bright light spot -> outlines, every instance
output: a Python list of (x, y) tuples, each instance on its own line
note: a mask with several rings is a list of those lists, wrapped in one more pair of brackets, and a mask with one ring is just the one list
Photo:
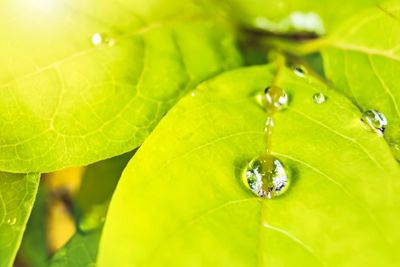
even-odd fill
[(279, 21), (272, 21), (264, 17), (256, 17), (254, 21), (254, 25), (259, 28), (262, 29), (274, 32), (281, 33), (293, 31), (304, 31), (317, 33), (319, 35), (324, 35), (325, 31), (323, 23), (320, 17), (316, 14), (311, 12), (307, 13), (297, 12), (297, 11), (292, 13), (287, 17)]
[(101, 34), (97, 33), (95, 33), (92, 37), (92, 42), (94, 45), (98, 45), (102, 43), (102, 38)]
[(54, 12), (56, 8), (57, 2), (58, 1), (52, 0), (25, 0), (26, 4), (25, 6), (31, 10), (36, 12), (47, 13)]

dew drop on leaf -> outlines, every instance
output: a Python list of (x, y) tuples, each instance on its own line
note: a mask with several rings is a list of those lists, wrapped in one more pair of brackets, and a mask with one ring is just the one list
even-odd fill
[(305, 77), (307, 75), (307, 71), (306, 68), (300, 65), (296, 66), (294, 66), (293, 69), (294, 74), (300, 77)]
[(93, 45), (97, 46), (101, 44), (106, 44), (110, 46), (113, 46), (115, 44), (115, 40), (106, 35), (99, 33), (95, 33), (92, 37), (92, 39), (91, 40)]
[(313, 102), (317, 104), (321, 104), (322, 103), (326, 101), (324, 100), (326, 100), (324, 95), (321, 93), (315, 93), (312, 98)]
[(379, 136), (383, 136), (385, 128), (387, 125), (387, 120), (385, 116), (381, 113), (375, 110), (368, 110), (363, 113), (360, 122), (366, 129), (371, 131), (375, 133)]
[(97, 33), (96, 33), (92, 36), (92, 40), (91, 38), (93, 45), (98, 45), (102, 43), (102, 38), (101, 34)]
[(273, 85), (274, 86), (267, 87), (264, 92), (265, 94), (265, 101), (266, 109), (272, 113), (283, 109), (287, 107), (288, 103), (288, 97), (285, 91), (281, 88), (277, 86)]
[(15, 218), (11, 218), (7, 219), (7, 223), (11, 225), (14, 225), (16, 222), (16, 218), (14, 217)]
[(284, 193), (288, 188), (290, 183), (286, 167), (282, 164), (280, 160), (273, 156), (268, 154), (265, 154), (254, 159), (250, 161), (244, 172), (244, 176), (243, 179), (246, 186), (254, 193), (258, 196), (264, 198), (266, 197), (270, 199), (278, 196)]

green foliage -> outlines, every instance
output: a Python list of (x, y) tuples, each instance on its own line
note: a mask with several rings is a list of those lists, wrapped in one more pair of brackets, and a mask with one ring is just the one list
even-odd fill
[(34, 203), (39, 182), (39, 174), (13, 174), (0, 172), (0, 253), (0, 266), (3, 267), (11, 266), (13, 262), (23, 235), (28, 219)]
[(26, 265), (37, 267), (42, 267), (47, 266), (48, 254), (48, 250), (46, 242), (46, 225), (45, 221), (46, 215), (46, 198), (43, 188), (39, 186), (35, 202), (28, 222), (26, 228), (21, 245), (18, 256), (17, 257), (19, 261)]
[[(50, 260), (46, 244), (46, 194), (40, 194), (19, 254), (27, 267), (52, 266), (314, 266), (393, 266), (399, 262), (400, 232), (396, 224), (400, 217), (400, 89), (397, 75), (400, 70), (400, 6), (397, 0), (226, 0), (175, 1), (171, 0), (59, 0), (5, 0), (0, 2), (0, 28), (4, 40), (0, 45), (0, 256), (0, 267), (11, 267), (21, 241), (37, 192), (40, 173), (60, 170), (67, 167), (86, 165), (81, 185), (70, 204), (78, 231)], [(244, 170), (250, 160), (266, 153), (275, 156), (287, 167), (291, 185), (284, 194), (273, 199), (257, 197), (243, 182)], [(280, 86), (288, 94), (288, 107), (272, 115), (272, 111), (260, 103), (266, 86)], [(362, 114), (368, 110), (380, 111), (388, 121), (383, 138), (359, 125)], [(317, 93), (322, 93), (326, 100), (318, 105), (312, 98)]]
[(77, 214), (77, 224), (78, 230), (68, 243), (54, 255), (49, 264), (52, 267), (60, 267), (64, 266), (79, 267), (95, 266), (100, 236), (106, 214), (111, 197), (123, 170), (134, 153), (130, 152), (110, 159), (95, 163), (86, 167), (85, 171), (82, 178), (82, 184), (74, 201), (74, 207)]
[[(207, 19), (203, 13), (187, 8), (183, 14), (173, 7), (164, 8), (165, 14), (160, 14), (160, 3), (151, 5), (140, 1), (129, 1), (121, 0), (116, 3), (104, 0), (43, 2), (46, 8), (27, 2), (22, 10), (16, 8), (22, 3), (8, 0), (5, 5), (13, 14), (11, 22), (7, 20), (0, 24), (1, 31), (7, 35), (8, 42), (2, 42), (0, 49), (3, 61), (0, 68), (0, 105), (2, 137), (0, 141), (0, 169), (13, 172), (47, 172), (71, 166), (82, 165), (127, 152), (139, 146), (163, 115), (182, 95), (195, 87), (200, 81), (227, 69), (238, 66), (241, 61), (233, 42), (233, 38), (226, 26), (211, 19)], [(94, 46), (92, 37), (97, 33), (110, 40)], [(158, 1), (164, 6), (166, 1)]]
[(62, 267), (69, 266), (77, 267), (81, 266), (84, 267), (95, 266), (98, 244), (100, 237), (100, 231), (94, 231), (96, 232), (84, 233), (80, 232), (76, 233), (66, 245), (58, 251), (52, 259), (49, 266), (54, 267)]
[[(325, 40), (321, 40), (321, 52), (327, 77), (334, 83), (335, 87), (346, 95), (362, 110), (377, 109), (385, 115), (390, 124), (385, 135), (398, 160), (400, 160), (400, 92), (398, 88), (398, 74), (400, 70), (400, 55), (399, 51), (400, 35), (400, 15), (399, 4), (390, 4), (397, 2), (392, 1), (387, 4), (366, 10), (354, 16), (336, 30)], [(370, 37), (373, 32), (373, 38)]]
[(237, 22), (246, 27), (253, 29), (283, 34), (307, 32), (320, 35), (331, 32), (333, 30), (350, 16), (364, 8), (370, 7), (385, 1), (383, 0), (308, 0), (297, 1), (299, 0), (228, 0), (224, 1), (208, 0), (219, 4), (226, 13)]
[[(272, 154), (281, 159), (292, 173), (292, 186), (284, 196), (271, 200), (257, 198), (242, 183), (242, 169), (251, 158), (262, 153), (265, 146), (264, 122), (266, 115), (262, 108), (255, 100), (255, 95), (262, 93), (266, 84), (270, 84), (275, 71), (270, 65), (230, 71), (200, 85), (196, 90), (195, 97), (187, 96), (175, 106), (141, 147), (124, 172), (114, 196), (103, 233), (98, 266), (141, 266), (188, 266), (194, 261), (206, 266), (274, 266), (278, 265), (293, 266), (300, 262), (306, 266), (318, 266), (322, 264), (332, 266), (372, 264), (389, 265), (398, 259), (394, 250), (400, 243), (400, 232), (395, 218), (400, 218), (400, 212), (396, 207), (400, 201), (397, 193), (400, 188), (400, 169), (385, 141), (362, 128), (359, 123), (360, 112), (349, 100), (314, 79), (298, 77), (289, 70), (283, 70), (278, 82), (290, 97), (289, 108), (276, 114), (272, 138)], [(323, 91), (328, 101), (319, 105), (312, 102), (312, 94)], [(355, 243), (362, 254), (352, 252)]]

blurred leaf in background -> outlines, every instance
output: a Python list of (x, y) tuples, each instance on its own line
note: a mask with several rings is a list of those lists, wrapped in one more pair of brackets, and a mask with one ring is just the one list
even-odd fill
[[(124, 167), (135, 152), (133, 151), (113, 158), (95, 163), (84, 168), (72, 168), (46, 175), (40, 188), (39, 195), (27, 228), (17, 262), (19, 266), (32, 267), (53, 266), (88, 266), (95, 262), (99, 239), (110, 199)], [(55, 197), (57, 191), (63, 193), (59, 199)], [(57, 251), (54, 255), (50, 261), (52, 254)], [(56, 213), (64, 210), (64, 213)], [(48, 215), (53, 212), (53, 216)]]

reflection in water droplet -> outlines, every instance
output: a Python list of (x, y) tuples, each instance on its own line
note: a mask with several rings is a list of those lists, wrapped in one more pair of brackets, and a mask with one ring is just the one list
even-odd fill
[(13, 218), (9, 218), (7, 221), (8, 224), (13, 225), (16, 223), (16, 218), (15, 217)]
[(266, 154), (254, 159), (249, 163), (245, 170), (244, 177), (244, 181), (247, 187), (251, 189), (254, 193), (260, 197), (266, 197), (270, 199), (278, 196), (284, 193), (288, 188), (290, 183), (287, 170), (281, 162), (276, 157)]
[(321, 104), (321, 103), (325, 102), (325, 96), (321, 93), (315, 93), (312, 98), (313, 102), (317, 104)]
[(307, 74), (307, 69), (306, 71), (305, 67), (298, 65), (300, 66), (294, 66), (293, 69), (294, 74), (295, 74), (300, 77), (305, 77)]
[(287, 107), (288, 103), (288, 97), (285, 91), (281, 88), (273, 85), (274, 86), (267, 87), (265, 90), (266, 109), (270, 112), (273, 113), (273, 112), (281, 110)]
[(102, 44), (106, 44), (110, 46), (113, 46), (115, 44), (115, 40), (114, 39), (107, 36), (103, 34), (97, 33), (95, 33), (92, 37), (91, 42), (92, 40), (92, 44), (96, 46)]
[(365, 128), (375, 133), (379, 136), (383, 136), (385, 128), (387, 125), (387, 121), (384, 115), (381, 113), (375, 110), (368, 110), (363, 113), (360, 122)]

